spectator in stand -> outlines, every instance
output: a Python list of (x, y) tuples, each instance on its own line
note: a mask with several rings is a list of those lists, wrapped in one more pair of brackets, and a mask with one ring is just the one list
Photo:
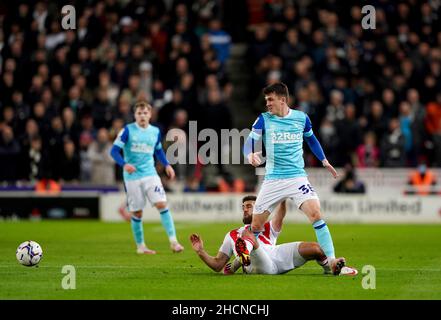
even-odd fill
[(127, 100), (128, 104), (132, 105), (136, 102), (138, 94), (139, 94), (140, 90), (140, 78), (139, 74), (132, 74), (129, 76), (128, 83), (128, 87), (122, 90), (120, 97), (124, 96)]
[[(53, 13), (60, 12), (63, 2), (12, 2), (7, 5), (7, 13), (0, 17), (0, 116), (6, 116), (8, 125), (21, 143), (27, 121), (31, 118), (36, 121), (42, 142), (42, 154), (52, 157), (66, 135), (74, 141), (77, 151), (80, 143), (79, 119), (90, 112), (95, 128), (105, 127), (114, 138), (116, 128), (133, 120), (128, 110), (131, 102), (144, 95), (157, 110), (171, 101), (175, 89), (182, 91), (182, 108), (187, 111), (189, 121), (198, 120), (207, 104), (208, 91), (221, 90), (221, 100), (235, 108), (242, 93), (253, 103), (243, 113), (259, 113), (262, 105), (257, 103), (261, 88), (275, 81), (287, 81), (295, 95), (292, 106), (307, 112), (313, 122), (321, 123), (326, 116), (323, 136), (333, 136), (332, 129), (337, 123), (329, 125), (326, 121), (342, 121), (346, 105), (353, 104), (356, 112), (354, 123), (359, 123), (363, 135), (373, 130), (380, 147), (380, 167), (391, 157), (385, 143), (391, 136), (388, 132), (388, 123), (395, 117), (401, 119), (408, 153), (404, 162), (394, 161), (394, 165), (415, 165), (417, 159), (426, 158), (429, 166), (441, 166), (441, 139), (438, 106), (440, 102), (441, 80), (440, 48), (441, 43), (439, 7), (438, 1), (394, 3), (376, 7), (376, 29), (365, 33), (361, 26), (362, 13), (359, 5), (335, 5), (323, 6), (316, 2), (266, 1), (264, 6), (254, 1), (234, 1), (200, 0), (192, 2), (164, 0), (139, 1), (135, 0), (117, 1), (77, 2), (77, 30), (63, 30)], [(232, 45), (236, 42), (246, 45), (246, 68), (226, 68)], [(331, 140), (330, 149), (347, 149), (347, 141), (339, 138)], [(236, 71), (249, 80), (241, 82), (246, 88), (234, 83), (237, 95), (233, 93), (230, 77), (237, 81)], [(171, 121), (161, 116), (158, 120), (158, 127), (168, 127)], [(48, 177), (58, 170), (55, 165), (41, 171)], [(64, 113), (65, 108), (73, 111), (73, 123)], [(411, 111), (403, 115), (400, 108), (408, 103)], [(30, 144), (29, 140), (20, 155), (23, 160)], [(65, 128), (59, 133), (60, 116)], [(19, 171), (13, 180), (21, 179), (23, 172)], [(241, 124), (241, 119), (231, 119)]]
[(62, 158), (60, 160), (61, 163), (60, 168), (60, 172), (58, 172), (58, 177), (62, 182), (66, 183), (75, 183), (79, 181), (80, 175), (80, 159), (77, 150), (73, 141), (65, 138), (64, 145), (64, 150)]
[(344, 119), (335, 121), (336, 130), (339, 137), (339, 160), (335, 164), (342, 167), (345, 163), (352, 162), (356, 156), (355, 152), (357, 148), (361, 141), (361, 129), (358, 122), (356, 118), (355, 110), (355, 106), (352, 104), (346, 104), (344, 111)]
[(410, 119), (412, 120), (412, 124), (411, 128), (413, 137), (413, 144), (415, 158), (416, 156), (425, 152), (424, 147), (424, 141), (426, 138), (426, 132), (424, 126), (424, 121), (426, 113), (426, 108), (421, 102), (419, 93), (417, 89), (412, 88), (407, 91), (406, 100), (410, 105)]
[(106, 92), (106, 96), (109, 100), (110, 105), (113, 106), (115, 105), (120, 92), (120, 88), (115, 84), (111, 82), (110, 74), (106, 71), (102, 71), (99, 75), (99, 81), (98, 90), (103, 90)]
[(204, 33), (207, 29), (209, 22), (215, 18), (219, 16), (219, 12), (220, 10), (218, 1), (214, 0), (196, 0), (191, 8), (193, 13), (197, 20), (197, 25), (195, 29), (198, 34)]
[(125, 124), (129, 123), (133, 120), (133, 116), (131, 110), (130, 97), (126, 95), (120, 95), (117, 106), (116, 113), (113, 117), (119, 118), (123, 120)]
[(427, 132), (431, 135), (433, 143), (433, 163), (437, 166), (441, 166), (441, 93), (438, 93), (436, 97), (436, 101), (430, 102), (427, 106), (426, 116), (425, 121)]
[(215, 89), (208, 91), (208, 99), (207, 104), (203, 106), (201, 120), (201, 127), (207, 129), (213, 129), (216, 133), (218, 138), (216, 150), (212, 150), (210, 151), (217, 153), (208, 155), (210, 159), (217, 159), (218, 174), (228, 182), (226, 183), (232, 183), (232, 178), (231, 174), (225, 165), (221, 162), (225, 157), (229, 157), (229, 152), (228, 145), (221, 145), (226, 142), (221, 140), (221, 129), (231, 129), (233, 125), (231, 113), (229, 108), (222, 99), (220, 91), (221, 90)]
[(343, 97), (344, 99), (343, 93), (337, 90), (333, 90), (330, 94), (330, 103), (326, 108), (326, 116), (330, 121), (334, 122), (338, 120), (343, 120), (345, 117), (345, 108), (343, 102)]
[(386, 117), (390, 119), (398, 116), (399, 112), (399, 108), (396, 102), (396, 99), (395, 94), (393, 90), (389, 88), (387, 88), (383, 90), (382, 95), (382, 101), (384, 112), (386, 116)]
[(189, 175), (193, 169), (191, 165), (187, 163), (188, 156), (187, 155), (189, 151), (188, 148), (188, 138), (187, 134), (189, 129), (188, 126), (188, 114), (186, 110), (182, 109), (176, 109), (173, 113), (173, 119), (170, 125), (167, 129), (167, 133), (176, 138), (172, 143), (176, 145), (177, 151), (172, 155), (178, 157), (178, 162), (173, 166), (176, 173), (176, 177), (179, 182), (184, 182)]
[(432, 101), (427, 104), (426, 111), (425, 124), (427, 132), (432, 135), (437, 134), (441, 132), (441, 93), (438, 93), (436, 101)]
[(219, 60), (222, 66), (224, 66), (230, 54), (231, 40), (231, 36), (227, 32), (222, 29), (222, 24), (220, 20), (216, 19), (212, 19), (209, 23), (208, 35), (209, 35), (210, 42), (216, 52), (217, 59)]
[[(319, 133), (320, 140), (327, 158), (331, 163), (335, 163), (338, 159), (340, 150), (339, 151), (338, 147), (340, 143), (336, 128), (333, 122), (326, 117), (325, 117), (322, 122), (318, 131)], [(312, 155), (313, 154), (306, 150), (304, 151), (309, 153), (308, 154)], [(315, 156), (312, 157), (315, 158)]]
[(362, 194), (366, 193), (366, 189), (363, 182), (358, 180), (356, 176), (355, 170), (352, 165), (346, 163), (344, 174), (341, 180), (335, 185), (333, 189), (335, 193), (343, 193), (358, 194)]
[(72, 140), (75, 145), (78, 146), (79, 142), (80, 132), (80, 128), (77, 121), (77, 116), (71, 108), (64, 108), (62, 112), (63, 131), (63, 135), (68, 137), (71, 141)]
[(299, 42), (298, 36), (298, 32), (295, 28), (291, 28), (286, 31), (286, 40), (282, 44), (280, 48), (280, 54), (283, 59), (285, 64), (285, 68), (288, 70), (292, 69), (293, 65), (302, 55), (306, 53), (306, 48), (303, 44)]
[(30, 181), (34, 183), (42, 177), (43, 166), (45, 161), (47, 161), (48, 157), (47, 155), (43, 153), (42, 144), (42, 139), (38, 136), (32, 136), (29, 149), (27, 149), (27, 159), (26, 163), (28, 167), (25, 169), (26, 173), (25, 178)]
[(413, 119), (411, 113), (411, 108), (410, 104), (406, 101), (402, 101), (399, 106), (399, 113), (400, 129), (405, 139), (405, 146), (406, 158), (408, 162), (407, 165), (414, 166), (416, 163), (416, 155), (414, 152), (414, 139), (412, 127), (413, 127)]
[(366, 130), (374, 132), (377, 140), (381, 142), (388, 129), (388, 120), (383, 112), (383, 106), (381, 102), (377, 100), (372, 102), (369, 113), (367, 117), (367, 126)]
[(377, 167), (379, 164), (379, 149), (376, 144), (376, 137), (374, 132), (368, 131), (364, 136), (364, 143), (359, 145), (357, 148), (357, 167), (361, 168), (370, 167)]
[(400, 129), (400, 121), (396, 118), (392, 118), (389, 122), (389, 132), (383, 138), (380, 151), (381, 153), (381, 162), (383, 166), (388, 167), (401, 167), (405, 166), (406, 162), (405, 143), (405, 138)]
[(107, 129), (101, 128), (98, 132), (96, 141), (92, 142), (88, 149), (88, 157), (91, 162), (91, 183), (97, 185), (114, 185), (115, 181), (115, 176), (114, 161), (110, 155), (110, 151), (112, 147), (112, 144), (109, 139), (109, 134)]
[(108, 91), (104, 88), (100, 87), (97, 91), (96, 97), (92, 105), (91, 116), (93, 120), (93, 125), (97, 128), (105, 127), (109, 127), (112, 119), (112, 106), (110, 100), (108, 96)]
[(18, 142), (15, 138), (12, 128), (6, 125), (2, 124), (0, 127), (1, 136), (0, 145), (0, 181), (5, 181), (12, 182), (17, 179), (17, 177), (19, 174), (19, 168), (18, 168), (20, 153), (20, 146)]
[(186, 181), (185, 188), (184, 186), (183, 192), (187, 193), (204, 192), (206, 191), (206, 189), (203, 183), (200, 179), (195, 176), (189, 176)]
[(152, 100), (152, 96), (153, 76), (153, 70), (152, 64), (148, 61), (144, 61), (140, 63), (139, 68), (140, 78), (139, 89), (144, 92), (145, 92), (149, 101)]
[(412, 186), (412, 190), (406, 193), (413, 194), (423, 195), (436, 194), (431, 189), (432, 186), (436, 185), (437, 179), (435, 174), (432, 170), (428, 169), (426, 163), (420, 163), (417, 168), (411, 171), (409, 175), (408, 184), (410, 186)]
[(172, 101), (171, 101), (160, 108), (158, 112), (158, 119), (161, 124), (163, 124), (165, 128), (169, 128), (174, 120), (174, 117), (177, 110), (181, 109), (185, 109), (183, 102), (183, 95), (181, 91), (177, 88), (176, 87), (173, 91)]

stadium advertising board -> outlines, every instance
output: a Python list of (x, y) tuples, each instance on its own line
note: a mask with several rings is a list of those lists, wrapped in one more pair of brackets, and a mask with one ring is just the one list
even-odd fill
[[(321, 198), (321, 207), (328, 221), (342, 223), (441, 223), (441, 203), (437, 196), (404, 196), (391, 198), (387, 196), (347, 196), (334, 195)], [(168, 199), (170, 208), (176, 220), (192, 222), (197, 221), (215, 222), (220, 221), (238, 221), (241, 216), (240, 206), (242, 197), (246, 194), (169, 194)], [(124, 193), (102, 195), (100, 205), (100, 218), (105, 221), (124, 221), (122, 211), (125, 201)], [(286, 221), (308, 223), (307, 219), (294, 206), (289, 200)], [(159, 221), (159, 215), (152, 207), (144, 211), (143, 220), (148, 221)]]

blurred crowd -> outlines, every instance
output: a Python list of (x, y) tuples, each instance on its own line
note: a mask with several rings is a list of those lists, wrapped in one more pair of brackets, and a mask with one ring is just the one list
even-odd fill
[[(151, 122), (160, 127), (163, 134), (174, 128), (187, 130), (189, 120), (198, 120), (198, 128), (233, 128), (232, 119), (228, 105), (232, 89), (225, 70), (232, 40), (230, 35), (223, 30), (220, 7), (217, 1), (128, 1), (106, 0), (102, 1), (21, 1), (0, 4), (0, 181), (37, 180), (46, 179), (67, 182), (87, 182), (95, 184), (114, 184), (121, 174), (109, 154), (112, 142), (125, 124), (134, 121), (132, 107), (137, 99), (147, 99), (154, 106)], [(61, 8), (66, 4), (74, 6), (76, 15), (76, 30), (63, 30)], [(202, 176), (197, 172), (186, 172), (181, 165), (179, 178)], [(189, 188), (195, 184), (189, 181)]]
[[(264, 22), (255, 25), (249, 41), (249, 69), (255, 76), (250, 98), (255, 100), (255, 110), (262, 112), (264, 105), (260, 92), (261, 88), (270, 83), (282, 81), (287, 84), (292, 95), (292, 104), (308, 114), (330, 162), (340, 167), (350, 164), (359, 167), (413, 167), (422, 162), (434, 166), (441, 166), (441, 1), (398, 1), (378, 0), (365, 3), (375, 7), (375, 29), (363, 29), (362, 20), (366, 15), (361, 12), (363, 4), (359, 1), (293, 1), (273, 0), (266, 1), (262, 14), (255, 15), (255, 19)], [(310, 152), (307, 159), (309, 165), (318, 164)]]
[[(163, 134), (177, 128), (187, 132), (189, 120), (198, 120), (198, 128), (231, 129), (235, 121), (231, 111), (233, 87), (227, 64), (233, 43), (244, 43), (249, 47), (246, 59), (251, 80), (249, 86), (249, 114), (265, 111), (260, 89), (275, 81), (284, 81), (292, 94), (292, 104), (307, 113), (331, 163), (339, 167), (351, 162), (356, 167), (394, 167), (415, 166), (423, 160), (430, 166), (441, 166), (441, 30), (440, 1), (405, 1), (379, 0), (370, 2), (376, 9), (376, 30), (363, 30), (361, 24), (362, 16), (360, 4), (339, 1), (239, 0), (235, 1), (221, 0), (80, 0), (76, 1), (17, 1), (0, 3), (0, 181), (38, 181), (43, 179), (113, 185), (122, 174), (109, 156), (112, 141), (126, 123), (133, 121), (132, 106), (137, 99), (147, 99), (153, 106), (152, 123), (160, 127)], [(185, 191), (204, 191), (202, 166), (176, 166), (179, 179), (186, 181)], [(61, 9), (65, 4), (74, 5), (76, 13), (76, 30), (63, 30)], [(219, 174), (233, 181), (224, 166), (218, 166)], [(307, 151), (307, 165), (318, 165)]]

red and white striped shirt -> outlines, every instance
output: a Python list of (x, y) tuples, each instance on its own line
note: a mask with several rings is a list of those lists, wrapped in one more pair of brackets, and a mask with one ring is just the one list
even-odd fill
[[(245, 225), (241, 227), (233, 230), (232, 230), (225, 235), (224, 240), (219, 250), (225, 254), (229, 257), (233, 254), (237, 255), (235, 251), (235, 243), (237, 239), (242, 233), (249, 225)], [(258, 240), (260, 245), (264, 247), (274, 247), (276, 244), (278, 236), (280, 232), (276, 232), (273, 228), (271, 221), (264, 223), (264, 231), (259, 234)]]

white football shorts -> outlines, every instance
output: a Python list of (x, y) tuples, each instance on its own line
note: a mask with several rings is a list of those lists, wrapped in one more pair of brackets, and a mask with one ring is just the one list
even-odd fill
[(275, 246), (272, 250), (269, 251), (269, 255), (273, 261), (277, 268), (277, 273), (280, 274), (285, 273), (296, 268), (298, 268), (306, 263), (306, 260), (300, 255), (299, 250), (299, 245), (303, 242), (291, 242)]
[(291, 242), (273, 246), (262, 246), (262, 247), (266, 254), (255, 254), (255, 249), (251, 254), (251, 263), (249, 267), (245, 268), (246, 273), (267, 274), (282, 274), (300, 267), (306, 263), (306, 260), (299, 254), (299, 245), (303, 242)]
[(127, 204), (127, 208), (129, 212), (133, 212), (141, 210), (145, 207), (147, 200), (152, 206), (158, 202), (166, 202), (166, 194), (159, 176), (149, 176), (141, 179), (130, 181), (125, 181), (124, 183), (126, 190)]
[(253, 214), (261, 214), (265, 211), (272, 213), (276, 206), (286, 199), (292, 199), (298, 208), (300, 208), (301, 204), (307, 200), (314, 199), (319, 199), (317, 194), (306, 177), (295, 177), (293, 178), (264, 180), (258, 193)]

